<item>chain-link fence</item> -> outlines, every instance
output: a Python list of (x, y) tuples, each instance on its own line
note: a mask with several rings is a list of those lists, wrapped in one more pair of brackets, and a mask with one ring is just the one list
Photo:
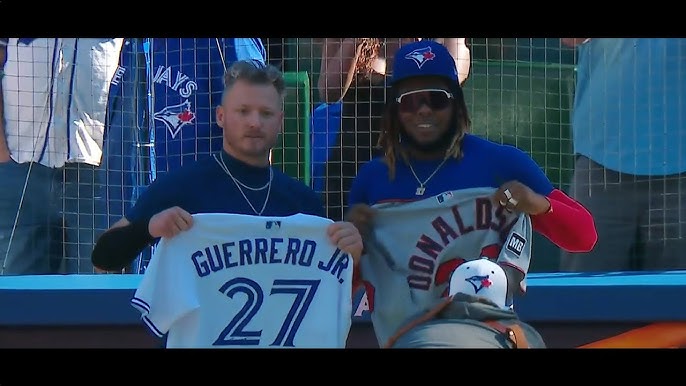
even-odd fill
[[(357, 64), (347, 82), (324, 79), (322, 60), (337, 54), (325, 51), (326, 38), (266, 38), (244, 39), (222, 38), (126, 38), (118, 46), (105, 39), (9, 39), (3, 80), (4, 130), (10, 160), (0, 161), (0, 177), (4, 183), (0, 195), (0, 251), (5, 273), (93, 273), (89, 254), (97, 237), (126, 213), (143, 189), (159, 175), (221, 149), (221, 129), (214, 123), (214, 110), (222, 90), (223, 71), (236, 58), (261, 55), (284, 72), (287, 85), (283, 136), (272, 154), (273, 164), (322, 193), (330, 218), (341, 219), (346, 207), (346, 195), (358, 167), (375, 155), (379, 119), (386, 97), (387, 70), (393, 59), (394, 39), (373, 39), (360, 55), (367, 55), (367, 67)], [(539, 163), (555, 186), (572, 193), (595, 214), (601, 240), (616, 240), (616, 244), (599, 243), (601, 250), (637, 257), (645, 241), (666, 246), (667, 239), (684, 242), (686, 222), (685, 208), (686, 132), (683, 109), (686, 92), (686, 51), (683, 39), (610, 39), (574, 47), (557, 38), (465, 38), (469, 53), (469, 72), (463, 84), (475, 134), (523, 148)], [(536, 262), (531, 271), (556, 271), (559, 265), (559, 250), (539, 235), (534, 244)], [(56, 256), (46, 266), (27, 266), (16, 262), (27, 254)], [(147, 249), (127, 272), (142, 272), (151, 251)], [(103, 74), (111, 79), (106, 88), (92, 74)], [(95, 71), (82, 67), (89, 65), (111, 67)], [(116, 61), (102, 59), (116, 50)], [(338, 99), (326, 93), (338, 88)], [(612, 192), (600, 202), (590, 200)], [(608, 209), (626, 204), (621, 212)], [(575, 108), (575, 97), (584, 99)]]

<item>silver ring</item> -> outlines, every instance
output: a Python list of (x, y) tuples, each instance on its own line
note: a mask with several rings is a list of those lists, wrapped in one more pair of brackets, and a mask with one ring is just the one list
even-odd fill
[(514, 207), (516, 207), (518, 204), (518, 200), (514, 199), (516, 198), (510, 197), (508, 200), (509, 203)]

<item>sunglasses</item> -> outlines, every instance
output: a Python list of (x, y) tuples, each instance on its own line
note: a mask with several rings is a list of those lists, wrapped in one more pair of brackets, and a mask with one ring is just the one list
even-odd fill
[(407, 113), (411, 113), (415, 112), (424, 104), (434, 110), (446, 109), (450, 104), (450, 100), (454, 98), (451, 92), (440, 89), (421, 89), (407, 92), (400, 95), (396, 100), (399, 106), (399, 111)]

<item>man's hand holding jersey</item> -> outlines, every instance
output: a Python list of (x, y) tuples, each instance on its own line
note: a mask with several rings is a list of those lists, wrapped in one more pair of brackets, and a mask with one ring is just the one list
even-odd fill
[(353, 223), (345, 221), (340, 221), (332, 224), (327, 227), (327, 233), (331, 242), (338, 247), (337, 248), (346, 253), (352, 258), (355, 266), (358, 264), (363, 250), (363, 244), (362, 237), (357, 227)]
[(493, 201), (499, 205), (504, 207), (509, 211), (516, 211), (526, 213), (530, 215), (537, 215), (547, 213), (551, 207), (551, 203), (546, 197), (535, 192), (529, 187), (518, 181), (513, 180), (502, 184), (493, 196)]
[(378, 210), (366, 204), (359, 203), (352, 206), (346, 214), (346, 220), (354, 226), (361, 236), (361, 246), (362, 244), (361, 254), (364, 249), (364, 239), (368, 237), (371, 232), (374, 218)]
[(373, 219), (376, 214), (377, 210), (365, 204), (354, 204), (346, 214), (346, 220), (352, 223), (359, 231), (363, 237), (367, 237), (371, 233)]
[(148, 231), (153, 238), (171, 238), (183, 231), (188, 230), (192, 226), (193, 220), (192, 215), (183, 209), (177, 206), (175, 206), (164, 210), (154, 215), (150, 220), (148, 226)]

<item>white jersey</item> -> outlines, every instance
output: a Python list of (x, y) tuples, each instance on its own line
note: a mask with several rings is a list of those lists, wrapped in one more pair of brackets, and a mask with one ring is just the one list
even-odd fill
[(141, 312), (144, 323), (161, 338), (167, 332), (167, 348), (344, 348), (351, 325), (352, 305), (352, 259), (333, 245), (328, 239), (326, 228), (333, 221), (321, 217), (300, 214), (284, 217), (273, 217), (232, 214), (195, 214), (192, 228), (170, 239), (161, 239), (131, 303)]
[(4, 102), (5, 132), (11, 156), (16, 162), (38, 162), (49, 167), (61, 167), (66, 162), (82, 162), (93, 165), (99, 165), (101, 161), (109, 88), (118, 66), (123, 38), (10, 38), (7, 45), (7, 60), (4, 68), (5, 74), (2, 80), (2, 90)]
[(366, 244), (366, 255), (361, 258), (361, 272), (367, 291), (367, 296), (372, 307), (371, 316), (375, 331), (381, 346), (409, 319), (430, 309), (448, 295), (451, 274), (463, 262), (486, 257), (500, 264), (508, 276), (508, 307), (515, 294), (526, 289), (525, 280), (530, 264), (532, 226), (529, 215), (508, 212), (490, 200), (496, 189), (490, 188), (473, 188), (450, 191), (417, 201), (400, 203), (381, 203), (374, 206), (379, 211), (374, 220), (373, 236)]

